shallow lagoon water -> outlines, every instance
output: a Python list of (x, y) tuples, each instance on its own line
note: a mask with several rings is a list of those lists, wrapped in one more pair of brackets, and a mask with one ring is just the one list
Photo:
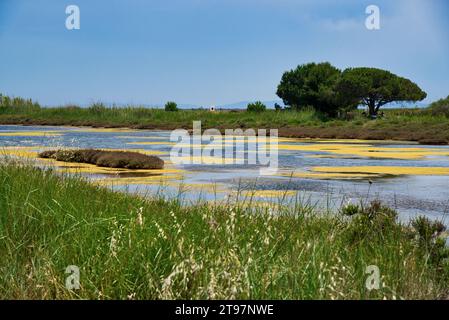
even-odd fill
[(101, 129), (66, 127), (14, 126), (0, 126), (0, 146), (6, 154), (35, 158), (36, 152), (49, 148), (99, 148), (137, 151), (158, 155), (168, 162), (164, 171), (152, 173), (143, 171), (132, 173), (125, 170), (108, 169), (87, 165), (44, 162), (44, 165), (54, 165), (61, 171), (78, 172), (89, 177), (97, 183), (119, 190), (140, 193), (144, 195), (158, 193), (168, 197), (180, 197), (184, 202), (209, 201), (228, 201), (236, 198), (264, 203), (282, 201), (286, 203), (299, 200), (324, 209), (333, 209), (348, 201), (357, 202), (378, 198), (397, 209), (404, 220), (423, 213), (433, 219), (442, 219), (447, 223), (446, 215), (449, 211), (449, 146), (423, 146), (414, 144), (383, 141), (287, 139), (279, 138), (279, 172), (271, 176), (260, 176), (258, 165), (174, 165), (169, 162), (169, 153), (172, 147), (169, 139), (170, 131), (155, 131), (119, 129)]

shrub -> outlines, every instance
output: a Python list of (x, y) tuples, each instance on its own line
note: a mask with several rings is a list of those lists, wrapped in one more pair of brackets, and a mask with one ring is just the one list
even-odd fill
[(447, 98), (443, 99), (441, 99), (430, 104), (429, 109), (432, 115), (442, 115), (448, 117), (449, 117), (449, 95)]
[(174, 111), (178, 111), (178, 108), (176, 103), (171, 101), (170, 101), (165, 104), (165, 111), (174, 112)]
[(396, 211), (384, 205), (379, 200), (373, 200), (368, 207), (353, 205), (346, 206), (347, 209), (342, 209), (342, 213), (353, 217), (348, 227), (348, 239), (350, 243), (354, 243), (365, 240), (371, 241), (378, 240), (382, 240), (383, 236), (389, 231), (399, 227), (397, 220), (398, 215)]
[(359, 213), (361, 210), (360, 206), (353, 204), (350, 203), (341, 208), (340, 213), (346, 216), (353, 216)]
[(41, 152), (39, 155), (40, 158), (50, 158), (58, 161), (82, 163), (94, 164), (98, 166), (116, 168), (139, 169), (162, 169), (164, 165), (164, 161), (158, 157), (135, 152), (117, 151), (107, 151), (91, 149), (81, 149), (77, 150), (54, 150)]
[(411, 225), (417, 233), (421, 242), (422, 241), (427, 245), (431, 244), (432, 239), (439, 235), (447, 229), (444, 224), (439, 221), (432, 222), (427, 217), (420, 216), (412, 220)]
[(257, 102), (251, 103), (250, 102), (247, 106), (247, 111), (252, 112), (262, 112), (266, 110), (266, 107), (262, 102), (258, 101)]
[[(445, 239), (441, 235), (446, 229), (445, 225), (439, 221), (430, 221), (427, 217), (420, 216), (411, 221), (411, 225), (414, 230), (420, 247), (429, 258), (429, 260), (436, 268), (444, 269), (447, 265), (447, 259), (449, 259), (449, 250), (446, 246)], [(449, 272), (449, 268), (445, 270)]]

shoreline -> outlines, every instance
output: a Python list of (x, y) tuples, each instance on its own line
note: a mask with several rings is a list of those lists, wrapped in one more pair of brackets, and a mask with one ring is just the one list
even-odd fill
[[(344, 140), (388, 141), (400, 142), (424, 145), (440, 145), (444, 146), (449, 144), (449, 141), (442, 139), (435, 139), (433, 134), (427, 136), (429, 138), (418, 138), (421, 133), (411, 130), (414, 132), (404, 131), (386, 132), (380, 129), (372, 129), (362, 126), (354, 128), (348, 132), (348, 128), (344, 126), (318, 127), (317, 126), (300, 126), (296, 127), (272, 128), (278, 130), (278, 136), (284, 138), (313, 139)], [(43, 121), (27, 119), (16, 121), (5, 121), (2, 118), (0, 125), (22, 126), (26, 127), (35, 126), (56, 126), (70, 128), (76, 127), (79, 128), (94, 128), (145, 130), (155, 131), (166, 130), (185, 129), (191, 132), (193, 127), (185, 125), (157, 124), (145, 125), (139, 124), (133, 125), (106, 123), (93, 123), (89, 124), (67, 123), (64, 121)], [(249, 129), (244, 127), (222, 128), (218, 126), (217, 129), (224, 134), (224, 129), (240, 129), (244, 130)], [(212, 128), (206, 125), (203, 128), (204, 130)], [(418, 136), (410, 139), (410, 135)], [(262, 127), (257, 129), (271, 129)]]

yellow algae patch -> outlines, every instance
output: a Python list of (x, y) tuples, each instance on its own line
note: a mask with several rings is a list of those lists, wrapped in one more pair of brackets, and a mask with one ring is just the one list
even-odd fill
[(417, 142), (410, 141), (388, 140), (370, 140), (348, 139), (330, 139), (328, 140), (319, 140), (315, 142), (320, 143), (335, 143), (356, 144), (377, 144), (386, 145), (384, 144), (391, 145), (419, 145), (419, 143)]
[(358, 158), (360, 157), (348, 155), (332, 155), (328, 154), (326, 155), (320, 154), (322, 155), (308, 155), (304, 157), (309, 158), (320, 158), (337, 159), (351, 159)]
[(294, 172), (292, 173), (286, 173), (280, 174), (283, 176), (297, 178), (321, 179), (323, 180), (334, 179), (339, 179), (337, 180), (346, 179), (353, 180), (357, 179), (376, 178), (382, 176), (374, 174), (366, 173), (336, 173), (332, 172), (328, 173), (323, 173), (301, 172)]
[(198, 149), (203, 148), (203, 149), (207, 147), (208, 148), (218, 148), (235, 146), (235, 144), (233, 144), (225, 143), (225, 144), (218, 142), (215, 143), (211, 143), (195, 144), (181, 144), (177, 145), (177, 147), (186, 148), (193, 148)]
[(0, 130), (0, 136), (5, 136), (20, 137), (24, 137), (43, 136), (61, 136), (61, 132), (59, 131), (26, 131), (6, 132), (1, 132)]
[(79, 173), (102, 174), (116, 174), (131, 173), (152, 174), (157, 175), (170, 174), (181, 173), (185, 171), (178, 169), (153, 169), (155, 170), (149, 169), (125, 169), (119, 170), (116, 168), (99, 167), (94, 165), (88, 166), (90, 167), (84, 166), (66, 166), (64, 165), (58, 165), (58, 171), (61, 171), (71, 173)]
[(180, 174), (185, 172), (185, 170), (173, 168), (155, 169), (133, 169), (119, 168), (101, 167), (93, 164), (70, 162), (57, 161), (53, 159), (43, 158), (39, 158), (38, 160), (46, 163), (54, 167), (58, 167), (58, 171), (62, 171), (72, 173), (79, 173), (102, 174), (112, 174), (131, 173), (152, 174), (156, 175), (169, 174)]
[(148, 139), (161, 140), (165, 140), (169, 141), (169, 137), (153, 136), (117, 136), (117, 138), (126, 139)]
[(240, 162), (243, 163), (244, 159), (225, 158), (221, 157), (205, 156), (180, 156), (175, 158), (174, 157), (175, 163), (188, 164), (199, 164), (212, 165), (231, 164), (235, 164)]
[(166, 180), (182, 180), (184, 176), (180, 175), (157, 175), (153, 176), (139, 177), (108, 178), (91, 180), (95, 183), (103, 185), (149, 185), (158, 184)]
[(410, 151), (409, 153), (397, 152), (396, 153), (392, 152), (382, 152), (368, 151), (364, 152), (360, 151), (361, 152), (357, 152), (338, 155), (309, 155), (306, 157), (313, 158), (350, 158), (359, 157), (372, 158), (387, 159), (410, 160), (419, 160), (429, 156), (449, 156), (449, 152), (416, 152)]
[(92, 132), (103, 133), (101, 132), (108, 133), (114, 133), (133, 132), (139, 132), (139, 130), (135, 130), (126, 128), (78, 128), (73, 131), (78, 132)]
[(258, 197), (277, 198), (281, 198), (285, 196), (293, 196), (297, 194), (297, 191), (293, 190), (245, 190), (240, 192), (243, 195), (247, 197)]
[(428, 156), (449, 156), (449, 149), (443, 152), (441, 148), (407, 147), (402, 148), (394, 147), (389, 148), (385, 147), (379, 147), (367, 144), (354, 145), (344, 144), (330, 144), (286, 145), (282, 144), (277, 147), (281, 150), (313, 152), (323, 152), (340, 155), (376, 158), (395, 159), (421, 159)]
[(411, 167), (389, 166), (353, 166), (349, 167), (314, 167), (308, 172), (287, 172), (281, 173), (282, 176), (298, 178), (325, 179), (349, 179), (353, 180), (356, 179), (379, 178), (387, 176), (416, 175), (449, 175), (449, 167)]
[(356, 150), (362, 147), (372, 147), (371, 145), (367, 144), (365, 145), (349, 146), (345, 144), (292, 144), (294, 145), (286, 144), (279, 144), (278, 146), (281, 150), (304, 151), (309, 151), (314, 152), (312, 151), (321, 152), (325, 151), (328, 152), (332, 152), (344, 150)]
[[(280, 137), (276, 138), (271, 138), (274, 141), (280, 142), (305, 143), (316, 143), (333, 144), (337, 143), (338, 144), (384, 144), (398, 145), (396, 144), (405, 145), (418, 145), (417, 142), (410, 141), (388, 140), (373, 140), (351, 139), (333, 139), (311, 138), (289, 138)], [(267, 135), (267, 140), (271, 139)]]
[(34, 158), (36, 157), (38, 153), (37, 151), (32, 151), (37, 149), (37, 147), (2, 147), (0, 150), (0, 155), (9, 156), (13, 156), (30, 158)]
[(337, 173), (342, 174), (346, 173), (351, 174), (363, 174), (386, 175), (449, 175), (449, 167), (412, 167), (390, 166), (356, 166), (352, 167), (315, 167), (311, 169), (315, 172), (325, 173), (329, 173), (333, 174)]
[(176, 144), (174, 142), (156, 141), (139, 141), (135, 142), (130, 142), (125, 144), (132, 145), (172, 145)]
[(386, 144), (399, 145), (397, 144), (404, 145), (418, 145), (418, 143), (416, 142), (410, 141), (388, 140), (372, 140), (350, 139), (314, 139), (302, 138), (300, 139), (294, 139), (292, 140), (297, 142), (314, 143), (324, 143), (329, 144), (329, 143), (352, 144)]

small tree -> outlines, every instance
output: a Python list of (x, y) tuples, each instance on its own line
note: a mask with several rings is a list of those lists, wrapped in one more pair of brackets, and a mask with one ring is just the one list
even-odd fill
[(257, 101), (253, 103), (249, 103), (247, 106), (247, 111), (252, 112), (262, 112), (266, 110), (266, 106), (261, 102), (259, 101)]
[(174, 112), (174, 111), (178, 111), (177, 104), (174, 102), (170, 101), (165, 104), (165, 111)]
[(295, 70), (288, 71), (283, 74), (281, 81), (277, 89), (277, 95), (283, 100), (284, 104), (290, 106), (295, 109), (302, 109), (308, 106), (312, 106), (319, 111), (332, 116), (337, 114), (339, 105), (335, 98), (334, 87), (341, 71), (327, 62), (323, 63), (310, 63), (298, 66)]
[(394, 102), (413, 102), (420, 101), (426, 98), (427, 94), (419, 88), (416, 84), (409, 80), (398, 76), (388, 71), (374, 68), (349, 68), (342, 73), (336, 85), (335, 89), (338, 95), (340, 103), (347, 105), (363, 105), (367, 106), (371, 117), (377, 116), (379, 109), (386, 104)]

